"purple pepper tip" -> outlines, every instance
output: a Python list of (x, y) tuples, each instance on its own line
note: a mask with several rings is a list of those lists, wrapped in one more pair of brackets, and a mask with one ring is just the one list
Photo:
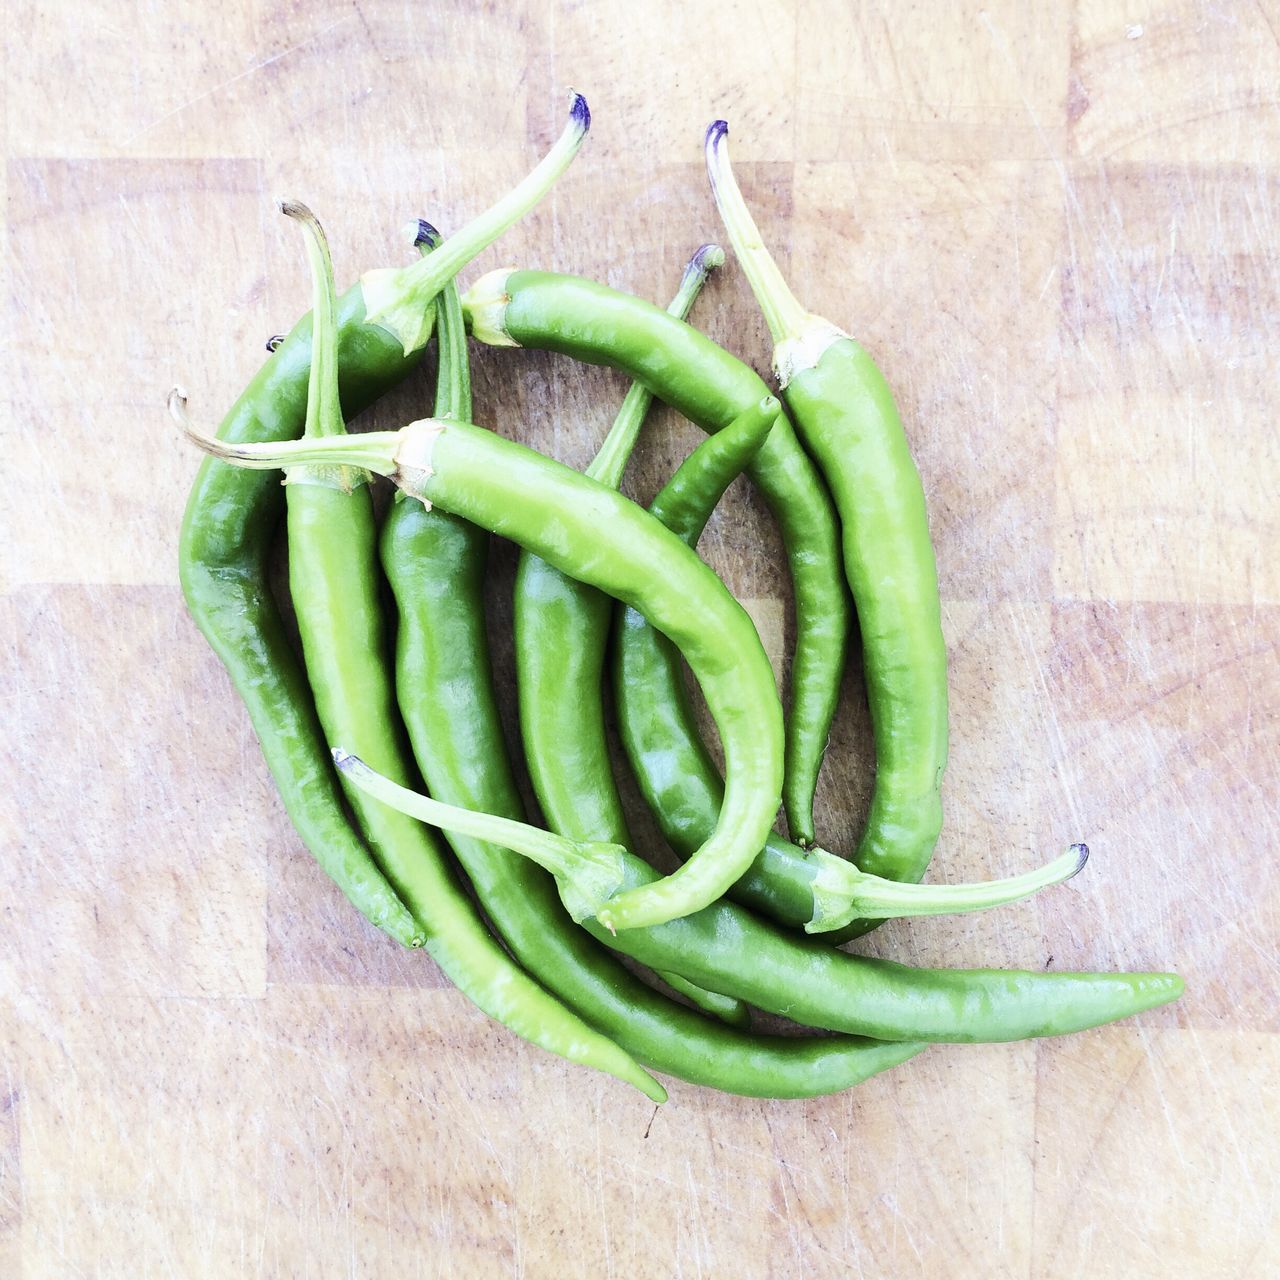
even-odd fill
[(685, 278), (704, 278), (714, 269), (722, 266), (725, 260), (724, 250), (718, 245), (713, 243), (705, 243), (698, 248), (685, 266)]
[(418, 218), (417, 223), (417, 229), (413, 244), (415, 248), (429, 247), (434, 249), (441, 243), (442, 237), (439, 231), (430, 223), (424, 219)]

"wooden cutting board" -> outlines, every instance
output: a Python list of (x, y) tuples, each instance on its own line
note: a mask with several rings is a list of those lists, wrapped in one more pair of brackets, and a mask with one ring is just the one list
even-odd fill
[[(1280, 179), (1276, 4), (1168, 2), (834, 4), (390, 3), (51, 6), (11, 0), (6, 8), (4, 452), (8, 475), (3, 569), (9, 876), (0, 964), (0, 1276), (71, 1276), (1238, 1277), (1280, 1274), (1276, 1149), (1280, 548), (1277, 514)], [(453, 230), (518, 178), (559, 130), (566, 84), (588, 93), (596, 120), (588, 147), (550, 200), (478, 262), (572, 269), (665, 301), (691, 248), (719, 231), (701, 169), (701, 129), (726, 115), (742, 183), (801, 298), (863, 339), (895, 386), (929, 498), (950, 647), (953, 731), (938, 879), (1010, 874), (1081, 838), (1095, 851), (1085, 876), (1031, 904), (980, 917), (886, 925), (867, 949), (913, 963), (1179, 969), (1189, 986), (1180, 1004), (1110, 1029), (1043, 1044), (937, 1049), (847, 1095), (803, 1104), (741, 1100), (678, 1084), (660, 1113), (625, 1087), (532, 1050), (466, 1006), (422, 955), (399, 953), (348, 909), (292, 836), (230, 683), (184, 613), (174, 573), (177, 524), (196, 460), (168, 426), (162, 396), (175, 379), (212, 423), (308, 299), (300, 242), (272, 201), (304, 198), (326, 222), (342, 279), (406, 256), (396, 228), (418, 214)], [(478, 418), (577, 466), (588, 460), (625, 388), (618, 377), (538, 354), (475, 350)], [(739, 483), (713, 522), (704, 546), (784, 666), (792, 625), (776, 536), (758, 500)], [(851, 677), (822, 785), (819, 830), (831, 847), (849, 849), (861, 824), (871, 762), (859, 681)], [(741, 274), (730, 264), (699, 303), (697, 322), (762, 369), (768, 348)], [(698, 436), (665, 410), (652, 417), (627, 485), (647, 498)], [(510, 549), (497, 551), (491, 623), (508, 706)], [(424, 371), (369, 415), (387, 427), (420, 413), (431, 383)]]

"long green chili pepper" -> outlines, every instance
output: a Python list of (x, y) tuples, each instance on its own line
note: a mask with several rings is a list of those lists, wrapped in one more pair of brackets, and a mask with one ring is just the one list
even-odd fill
[[(528, 347), (566, 353), (582, 361), (619, 369), (710, 434), (716, 432), (769, 393), (757, 374), (696, 330), (645, 301), (581, 278), (534, 271), (500, 270), (481, 277), (464, 295), (463, 303), (474, 337), (491, 345)], [(796, 624), (790, 711), (787, 723), (784, 801), (790, 832), (805, 845), (813, 840), (812, 797), (837, 700), (851, 618), (848, 594), (840, 572), (837, 518), (828, 492), (783, 414), (748, 474), (774, 512), (785, 546), (795, 592)]]
[(362, 467), (393, 478), (398, 486), (530, 549), (565, 572), (636, 607), (675, 642), (697, 676), (723, 741), (726, 763), (725, 801), (715, 828), (699, 850), (674, 874), (618, 894), (597, 915), (609, 930), (632, 929), (676, 918), (715, 900), (740, 875), (762, 845), (779, 803), (782, 775), (782, 716), (771, 667), (750, 618), (711, 570), (653, 517), (614, 491), (515, 442), (507, 441), (471, 424), (426, 419), (400, 430), (329, 440), (231, 445), (190, 429), (188, 433), (201, 448), (238, 465), (262, 470), (314, 464)]
[[(370, 856), (344, 812), (338, 785), (305, 679), (291, 646), (269, 585), (266, 565), (271, 535), (284, 507), (284, 495), (274, 477), (223, 466), (210, 459), (200, 467), (188, 500), (178, 544), (180, 580), (189, 612), (227, 669), (244, 703), (287, 812), (308, 850), (363, 915), (406, 946), (421, 946), (424, 935)], [(308, 313), (281, 340), (269, 343), (272, 353), (221, 422), (219, 437), (231, 443), (293, 439), (303, 431), (312, 345), (312, 318)], [(340, 297), (337, 312), (339, 382), (343, 410), (354, 416), (406, 376), (416, 366), (421, 347), (406, 354), (404, 339), (368, 317), (364, 287), (359, 283)], [(575, 95), (568, 126), (541, 164), (499, 204), (448, 242), (447, 256), (410, 282), (418, 299), (437, 290), (465, 263), (538, 202), (575, 155), (590, 125), (586, 101)], [(429, 299), (419, 307), (418, 327), (429, 326), (433, 310)]]
[[(1108, 1023), (1172, 1001), (1182, 993), (1182, 979), (1171, 973), (1082, 973), (991, 970), (926, 970), (850, 954), (765, 924), (730, 902), (720, 901), (693, 914), (651, 928), (621, 933), (614, 944), (645, 965), (664, 964), (673, 954), (701, 987), (738, 997), (752, 1005), (809, 1026), (894, 1041), (918, 1040), (953, 1043), (988, 1043), (1064, 1034)], [(383, 778), (356, 757), (342, 754), (338, 765), (351, 782), (404, 812), (434, 825), (443, 818), (432, 802)], [(658, 873), (635, 855), (623, 851), (626, 884), (652, 883)], [(598, 922), (584, 918), (584, 927), (598, 932)]]
[(942, 824), (940, 789), (947, 753), (947, 679), (936, 570), (922, 487), (890, 390), (869, 355), (844, 332), (801, 307), (768, 252), (731, 172), (725, 121), (715, 121), (706, 134), (706, 162), (713, 192), (731, 242), (775, 340), (774, 365), (781, 391), (803, 442), (825, 477), (840, 516), (845, 571), (857, 611), (876, 752), (876, 777), (867, 825), (852, 860), (862, 869), (897, 880), (919, 880), (928, 864)]
[[(286, 468), (290, 584), (307, 670), (321, 724), (331, 740), (352, 743), (388, 775), (404, 784), (412, 776), (400, 739), (393, 685), (383, 661), (387, 641), (379, 597), (376, 530), (367, 472), (358, 465), (302, 459)], [(427, 829), (356, 788), (347, 789), (356, 817), (388, 880), (426, 932), (425, 947), (451, 981), (483, 1011), (533, 1043), (571, 1060), (609, 1072), (661, 1103), (666, 1091), (625, 1052), (544, 991), (508, 957), (493, 938), (455, 877), (436, 838)], [(314, 292), (314, 345), (302, 448), (347, 441), (338, 395), (336, 309), (328, 249), (315, 216), (298, 204), (282, 208), (306, 229)], [(489, 815), (467, 815), (470, 833), (508, 845), (564, 871), (578, 865), (585, 875), (573, 877), (571, 892), (581, 889), (584, 914), (598, 910), (617, 883), (621, 852), (608, 846), (575, 847), (569, 862), (564, 839)]]

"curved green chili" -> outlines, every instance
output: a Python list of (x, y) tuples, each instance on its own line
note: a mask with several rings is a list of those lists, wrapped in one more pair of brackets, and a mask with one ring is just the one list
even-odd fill
[[(489, 344), (552, 350), (620, 370), (709, 433), (716, 432), (769, 393), (756, 373), (696, 330), (645, 301), (581, 278), (541, 272), (502, 270), (483, 276), (463, 297), (474, 337)], [(812, 798), (837, 699), (851, 617), (848, 593), (840, 573), (837, 522), (829, 494), (783, 414), (748, 474), (773, 511), (785, 545), (795, 593), (796, 622), (784, 800), (790, 831), (805, 844), (813, 840)]]
[[(919, 1040), (953, 1043), (988, 1043), (1064, 1034), (1108, 1023), (1172, 1001), (1182, 993), (1182, 979), (1171, 973), (1083, 973), (992, 970), (927, 970), (850, 954), (766, 924), (732, 903), (720, 901), (693, 914), (651, 928), (628, 931), (610, 942), (642, 963), (657, 967), (678, 956), (681, 969), (706, 990), (719, 991), (808, 1026), (895, 1041)], [(398, 809), (433, 825), (453, 819), (432, 802), (383, 778), (354, 756), (340, 759), (341, 770), (355, 784)], [(658, 873), (633, 854), (623, 851), (624, 883), (632, 887), (653, 882)], [(599, 922), (584, 918), (584, 927), (599, 935)]]
[[(271, 536), (283, 510), (284, 496), (277, 479), (205, 460), (196, 477), (185, 509), (179, 541), (179, 577), (189, 612), (230, 675), (246, 707), (286, 811), (307, 849), (363, 915), (405, 946), (422, 946), (423, 933), (360, 841), (343, 809), (339, 788), (303, 673), (293, 651), (268, 581), (267, 560)], [(269, 442), (295, 438), (303, 431), (312, 347), (312, 316), (307, 314), (285, 335), (268, 343), (271, 354), (224, 418), (217, 434), (228, 443)], [(400, 381), (416, 366), (426, 339), (407, 355), (403, 338), (368, 317), (364, 288), (359, 284), (344, 292), (337, 305), (338, 367), (342, 410), (352, 417)], [(539, 200), (575, 155), (590, 124), (585, 101), (575, 95), (568, 127), (537, 169), (504, 200), (450, 241), (450, 257), (410, 282), (417, 298), (439, 289), (465, 263)], [(419, 333), (434, 313), (429, 299), (419, 305)]]
[(864, 870), (897, 880), (919, 880), (928, 864), (942, 824), (940, 789), (947, 753), (947, 682), (936, 568), (921, 483), (889, 388), (868, 354), (845, 333), (801, 307), (770, 256), (733, 177), (727, 150), (727, 123), (715, 121), (706, 136), (707, 168), (716, 202), (737, 255), (771, 331), (778, 382), (802, 440), (827, 481), (840, 516), (845, 571), (857, 611), (876, 752), (876, 775), (868, 821), (852, 860)]
[[(411, 775), (400, 738), (393, 686), (383, 662), (387, 640), (379, 596), (376, 529), (366, 470), (321, 459), (289, 466), (285, 471), (290, 583), (306, 667), (321, 724), (331, 740), (352, 743), (389, 776), (406, 783)], [(662, 1102), (666, 1091), (626, 1053), (549, 995), (505, 955), (454, 876), (438, 842), (423, 826), (350, 786), (347, 791), (355, 815), (389, 882), (426, 932), (425, 947), (451, 981), (483, 1011), (533, 1043), (569, 1059), (607, 1071)], [(282, 208), (306, 229), (314, 291), (314, 337), (303, 447), (347, 439), (338, 396), (336, 310), (328, 252), (320, 226), (302, 205), (287, 205)], [(521, 849), (528, 855), (543, 856), (566, 871), (581, 865), (588, 884), (604, 881), (591, 906), (607, 897), (617, 856), (608, 849), (582, 850), (578, 863), (564, 866), (564, 840), (546, 842), (548, 833), (530, 833)], [(480, 834), (514, 838), (497, 818), (485, 817)]]

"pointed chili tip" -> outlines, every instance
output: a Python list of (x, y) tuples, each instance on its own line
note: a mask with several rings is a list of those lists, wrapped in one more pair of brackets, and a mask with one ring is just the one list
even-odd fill
[(418, 248), (428, 247), (432, 249), (438, 248), (443, 238), (440, 232), (430, 223), (424, 219), (419, 218), (413, 225), (413, 247)]
[(572, 120), (579, 125), (583, 134), (589, 131), (591, 122), (590, 110), (585, 96), (570, 88), (571, 104), (570, 115)]
[(1076, 854), (1077, 858), (1077, 862), (1074, 869), (1067, 878), (1069, 879), (1080, 873), (1087, 862), (1090, 855), (1090, 851), (1086, 843), (1081, 842), (1077, 842), (1070, 847), (1070, 851)]

